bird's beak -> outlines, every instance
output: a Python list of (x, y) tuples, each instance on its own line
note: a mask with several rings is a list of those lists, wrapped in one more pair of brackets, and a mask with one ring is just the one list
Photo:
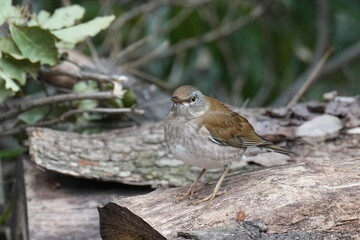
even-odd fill
[(183, 101), (180, 99), (176, 96), (172, 96), (171, 99), (174, 103), (180, 103)]

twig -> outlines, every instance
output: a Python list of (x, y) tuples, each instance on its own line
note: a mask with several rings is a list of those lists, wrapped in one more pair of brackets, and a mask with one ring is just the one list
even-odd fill
[(97, 92), (95, 93), (77, 93), (63, 94), (42, 98), (36, 99), (32, 101), (28, 102), (25, 102), (17, 106), (12, 107), (13, 109), (5, 113), (1, 114), (0, 115), (0, 122), (11, 118), (14, 117), (19, 114), (29, 110), (33, 108), (49, 104), (75, 100), (92, 99), (110, 99), (117, 98), (117, 96), (112, 92)]
[(60, 119), (63, 120), (69, 117), (70, 116), (80, 113), (90, 112), (97, 113), (106, 113), (110, 114), (127, 113), (133, 113), (137, 114), (142, 115), (144, 114), (144, 110), (140, 109), (130, 108), (96, 108), (92, 109), (77, 109), (71, 110), (65, 113), (60, 116)]
[(158, 34), (163, 36), (167, 34), (183, 23), (183, 22), (193, 11), (193, 9), (183, 8), (178, 14), (168, 21), (166, 25), (166, 29), (161, 29), (160, 33)]
[[(344, 50), (333, 57), (325, 64), (318, 75), (318, 77), (322, 77), (330, 74), (342, 68), (353, 61), (360, 58), (360, 41), (358, 41), (348, 47)], [(295, 83), (283, 92), (287, 93), (279, 97), (275, 100), (273, 105), (284, 105), (296, 91), (300, 87), (303, 82), (303, 78), (305, 74), (307, 74), (308, 70), (306, 70), (305, 73), (301, 74), (295, 81)]]
[(107, 83), (121, 82), (125, 82), (127, 79), (125, 76), (121, 75), (107, 75), (95, 73), (87, 72), (81, 72), (83, 71), (77, 72), (71, 71), (55, 70), (51, 70), (41, 69), (41, 73), (48, 75), (54, 75), (54, 76), (58, 75), (67, 76), (75, 79), (79, 81), (80, 80), (93, 80), (98, 82)]
[(358, 41), (353, 44), (341, 52), (328, 61), (326, 65), (325, 65), (320, 73), (321, 76), (324, 76), (330, 74), (343, 67), (349, 63), (360, 57), (360, 41)]
[(186, 53), (179, 53), (175, 55), (167, 81), (170, 84), (176, 86), (181, 80), (181, 78), (185, 69), (184, 63), (186, 58)]
[(71, 1), (69, 0), (62, 0), (62, 4), (65, 6), (70, 6), (71, 5)]
[(137, 68), (137, 67), (149, 62), (150, 61), (156, 58), (169, 47), (169, 42), (167, 41), (165, 41), (154, 50), (144, 56), (142, 56), (138, 59), (134, 61), (126, 63), (121, 66), (124, 68)]
[(181, 0), (178, 1), (174, 0), (154, 0), (141, 5), (136, 7), (129, 11), (124, 14), (113, 23), (111, 29), (118, 29), (124, 24), (128, 21), (137, 16), (152, 12), (152, 11), (156, 10), (160, 7), (170, 5), (178, 5), (188, 7), (195, 7), (206, 3), (212, 1), (210, 0), (195, 0), (197, 1), (191, 0), (187, 1)]
[(85, 40), (87, 45), (89, 49), (94, 62), (98, 64), (100, 64), (101, 63), (100, 58), (92, 41), (88, 36)]
[(241, 28), (249, 24), (259, 18), (264, 12), (267, 6), (269, 6), (272, 1), (268, 1), (267, 4), (259, 5), (254, 8), (247, 16), (228, 23), (224, 24), (219, 27), (208, 32), (200, 36), (195, 37), (187, 39), (176, 44), (170, 47), (166, 51), (158, 52), (160, 51), (155, 52), (149, 56), (144, 57), (132, 62), (128, 63), (127, 66), (128, 67), (134, 68), (144, 64), (152, 60), (159, 58), (167, 57), (186, 50), (218, 39), (224, 37)]
[(114, 64), (118, 64), (120, 59), (121, 59), (138, 48), (142, 46), (146, 43), (149, 42), (150, 38), (151, 37), (147, 36), (133, 43), (122, 50), (112, 59), (110, 63), (112, 67)]
[[(255, 107), (262, 106), (265, 104), (267, 104), (266, 101), (269, 97), (271, 93), (270, 89), (271, 90), (274, 86), (275, 82), (275, 74), (274, 69), (276, 69), (275, 65), (274, 56), (274, 48), (271, 41), (266, 41), (264, 48), (264, 52), (266, 53), (264, 57), (264, 64), (263, 62), (264, 67), (261, 84), (254, 97), (252, 98), (249, 106)], [(269, 31), (265, 31), (264, 39), (265, 38), (266, 39), (268, 32)]]
[(328, 49), (320, 60), (316, 65), (313, 71), (308, 78), (304, 83), (299, 90), (293, 97), (289, 103), (288, 102), (287, 109), (288, 109), (295, 105), (302, 95), (303, 95), (310, 85), (311, 85), (318, 75), (321, 69), (324, 65), (327, 60), (333, 51), (333, 49), (331, 48), (329, 49)]
[[(220, 38), (217, 42), (220, 52), (226, 64), (225, 65), (229, 74), (230, 78), (235, 80), (230, 95), (230, 103), (233, 104), (238, 103), (242, 96), (241, 92), (243, 85), (243, 81), (237, 81), (240, 79), (242, 80), (234, 59), (233, 52), (229, 47), (229, 42), (224, 38)], [(198, 11), (200, 15), (205, 21), (209, 23), (210, 27), (215, 28), (219, 25), (221, 21), (220, 21), (216, 10), (213, 6), (201, 9)], [(235, 7), (237, 6), (232, 6)]]
[(38, 126), (36, 127), (52, 125), (63, 121), (67, 118), (74, 115), (81, 113), (91, 112), (96, 113), (106, 113), (110, 114), (129, 113), (133, 113), (142, 115), (144, 114), (144, 110), (140, 109), (128, 108), (96, 108), (92, 109), (76, 109), (70, 110), (64, 113), (59, 117), (55, 119), (50, 120), (37, 123), (38, 124), (30, 125), (31, 126)]
[(316, 42), (314, 49), (312, 64), (316, 64), (321, 58), (323, 54), (328, 46), (329, 42), (329, 32), (330, 34), (329, 25), (329, 2), (326, 0), (317, 0), (316, 3), (317, 3), (316, 22), (317, 27)]
[(53, 125), (63, 121), (67, 118), (74, 115), (81, 113), (90, 112), (103, 113), (114, 114), (123, 113), (127, 113), (144, 114), (144, 110), (140, 109), (128, 108), (96, 108), (92, 109), (77, 109), (71, 110), (62, 114), (61, 116), (55, 119), (44, 121), (34, 124), (29, 125), (25, 124), (19, 126), (10, 130), (1, 131), (0, 136), (5, 136), (14, 134), (18, 133), (22, 131), (28, 127), (41, 127)]
[[(308, 66), (294, 81), (291, 86), (287, 87), (283, 94), (274, 101), (274, 105), (284, 105), (290, 102), (291, 96), (292, 98), (309, 77), (309, 74), (314, 71), (314, 68), (321, 58), (326, 50), (329, 40), (329, 17), (328, 2), (325, 0), (316, 0), (316, 42), (313, 48), (313, 54), (311, 62)], [(325, 64), (324, 68), (327, 66)], [(319, 72), (319, 77), (321, 74)]]
[(156, 77), (141, 71), (134, 68), (130, 68), (132, 69), (126, 69), (125, 71), (130, 74), (134, 75), (143, 79), (149, 82), (157, 85), (163, 88), (168, 89), (172, 89), (173, 87), (168, 83)]

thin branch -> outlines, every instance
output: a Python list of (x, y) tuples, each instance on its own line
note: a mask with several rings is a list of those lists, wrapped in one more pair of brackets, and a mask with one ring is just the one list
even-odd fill
[(314, 81), (320, 72), (321, 69), (324, 65), (327, 60), (331, 54), (333, 50), (331, 47), (330, 49), (328, 49), (320, 60), (316, 65), (313, 72), (310, 75), (299, 90), (293, 97), (289, 103), (288, 102), (287, 109), (288, 109), (295, 105), (300, 98), (305, 92), (308, 88)]
[(177, 1), (175, 0), (154, 0), (141, 5), (128, 11), (119, 18), (118, 17), (112, 25), (111, 29), (118, 29), (124, 24), (131, 19), (140, 15), (154, 11), (163, 6), (174, 5), (178, 5), (186, 7), (195, 7), (206, 3), (212, 1), (210, 0), (195, 0), (197, 1), (191, 0), (186, 1), (182, 0)]
[(142, 78), (142, 79), (159, 86), (166, 89), (172, 89), (173, 87), (168, 83), (158, 78), (147, 73), (146, 73), (134, 68), (130, 68), (132, 69), (126, 69), (125, 71), (128, 73), (138, 77)]
[(63, 121), (67, 118), (74, 115), (81, 113), (89, 112), (104, 113), (112, 114), (127, 113), (144, 114), (144, 110), (140, 109), (128, 108), (96, 108), (92, 109), (77, 109), (71, 110), (62, 114), (61, 116), (55, 119), (39, 122), (38, 123), (29, 125), (25, 124), (19, 126), (10, 130), (1, 131), (0, 136), (6, 136), (15, 134), (20, 132), (24, 130), (29, 127), (43, 127), (53, 125)]
[(91, 53), (91, 55), (93, 59), (94, 62), (99, 64), (101, 63), (100, 58), (92, 41), (89, 37), (85, 39), (87, 45)]
[(314, 49), (312, 64), (316, 64), (321, 58), (327, 48), (329, 43), (330, 30), (329, 22), (330, 24), (329, 13), (329, 4), (327, 0), (318, 0), (316, 1), (317, 5), (317, 12), (316, 17), (317, 33), (316, 38), (317, 36), (316, 43)]
[(47, 126), (51, 125), (56, 124), (63, 121), (67, 118), (80, 113), (85, 113), (89, 112), (98, 113), (119, 114), (120, 113), (133, 113), (142, 115), (144, 114), (144, 110), (140, 109), (130, 108), (95, 108), (93, 109), (76, 109), (70, 110), (64, 113), (59, 117), (55, 119), (50, 120), (37, 123), (38, 124), (30, 125), (31, 126), (36, 126), (38, 127), (43, 126)]
[(174, 60), (172, 63), (171, 69), (168, 77), (167, 80), (168, 83), (174, 86), (178, 85), (178, 84), (181, 80), (183, 74), (185, 70), (185, 65), (184, 67), (186, 57), (186, 53), (185, 52), (183, 53), (179, 53), (175, 55)]
[[(266, 6), (262, 5), (258, 5), (245, 17), (237, 19), (236, 21), (225, 24), (204, 34), (201, 36), (188, 39), (177, 44), (171, 47), (167, 52), (163, 52), (159, 57), (164, 57), (173, 55), (175, 53), (181, 52), (186, 50), (190, 48), (193, 48), (202, 44), (210, 42), (226, 36), (243, 27), (251, 23), (260, 17), (264, 12)], [(271, 4), (267, 4), (267, 6), (269, 5)]]
[[(316, 42), (313, 48), (313, 56), (311, 62), (305, 71), (302, 72), (294, 81), (294, 83), (285, 90), (283, 95), (279, 97), (275, 100), (274, 105), (283, 105), (287, 103), (291, 98), (301, 87), (307, 80), (309, 76), (314, 70), (321, 57), (324, 53), (327, 47), (329, 40), (329, 13), (327, 0), (317, 0), (316, 18), (316, 31), (317, 35), (316, 38)], [(321, 74), (319, 72), (319, 77)]]
[(55, 75), (67, 76), (75, 79), (79, 81), (82, 80), (92, 80), (103, 83), (104, 83), (125, 82), (128, 78), (123, 75), (107, 75), (89, 72), (85, 72), (81, 71), (79, 72), (71, 71), (55, 70), (51, 70), (41, 69), (41, 73), (48, 75), (50, 75), (57, 76)]
[[(353, 44), (335, 56), (330, 59), (323, 67), (318, 76), (319, 78), (330, 74), (342, 68), (353, 61), (360, 58), (360, 41), (358, 41)], [(277, 105), (279, 106), (284, 104), (296, 91), (296, 89), (299, 89), (301, 85), (299, 84), (303, 83), (302, 79), (305, 75), (306, 72), (307, 75), (307, 71), (305, 71), (305, 73), (301, 74), (297, 79), (293, 85), (286, 89), (285, 94), (276, 99), (273, 105)]]
[(245, 26), (251, 23), (260, 17), (265, 11), (266, 7), (270, 6), (272, 1), (267, 1), (266, 4), (256, 6), (246, 17), (240, 18), (232, 22), (227, 23), (200, 36), (195, 37), (187, 39), (176, 44), (170, 47), (165, 51), (158, 51), (148, 56), (146, 56), (135, 61), (128, 63), (127, 67), (131, 68), (135, 68), (155, 59), (171, 56), (177, 53), (182, 52), (188, 49), (196, 47), (205, 43), (211, 42), (220, 38), (224, 37)]
[(162, 36), (166, 35), (180, 25), (181, 25), (186, 18), (188, 18), (193, 11), (193, 9), (183, 8), (178, 14), (168, 21), (166, 25), (166, 29), (162, 29), (159, 34), (160, 35)]
[(360, 41), (358, 41), (347, 48), (340, 53), (338, 54), (328, 61), (329, 62), (325, 65), (320, 73), (320, 76), (324, 76), (332, 73), (342, 68), (346, 65), (360, 57)]
[(149, 53), (144, 56), (143, 55), (138, 59), (134, 61), (126, 63), (121, 66), (124, 68), (136, 68), (156, 58), (161, 55), (161, 53), (165, 51), (166, 48), (167, 50), (169, 46), (169, 42), (167, 41), (165, 41), (161, 44), (155, 49)]
[(118, 53), (116, 55), (111, 61), (110, 63), (113, 67), (114, 64), (118, 64), (121, 59), (138, 48), (142, 46), (148, 42), (149, 42), (150, 38), (151, 37), (147, 36), (133, 43), (122, 50)]
[(142, 115), (144, 114), (144, 110), (140, 109), (130, 108), (95, 108), (93, 109), (77, 109), (71, 110), (65, 113), (60, 116), (60, 119), (63, 120), (73, 115), (80, 113), (90, 112), (93, 113), (106, 113), (110, 114), (129, 113), (133, 113), (137, 114)]
[[(229, 77), (234, 80), (234, 82), (232, 90), (230, 94), (230, 103), (232, 104), (239, 103), (242, 96), (241, 91), (243, 86), (242, 75), (241, 77), (235, 62), (236, 62), (233, 55), (233, 51), (230, 49), (228, 41), (224, 38), (220, 38), (217, 42), (220, 52), (226, 64), (225, 65), (227, 69)], [(221, 21), (220, 21), (216, 10), (213, 5), (211, 7), (199, 9), (199, 14), (205, 21), (209, 23), (210, 27), (214, 29), (219, 25)], [(236, 5), (232, 7), (236, 7)]]
[(54, 103), (58, 103), (60, 102), (76, 100), (93, 99), (113, 99), (118, 97), (112, 92), (97, 92), (95, 93), (77, 93), (63, 94), (47, 97), (36, 99), (32, 101), (26, 102), (23, 103), (17, 106), (12, 107), (12, 110), (9, 111), (0, 115), (0, 122), (14, 117), (19, 114), (27, 111), (33, 108)]

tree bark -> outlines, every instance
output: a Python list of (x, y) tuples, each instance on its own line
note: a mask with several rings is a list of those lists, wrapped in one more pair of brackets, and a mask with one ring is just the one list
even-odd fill
[[(205, 203), (198, 205), (194, 205), (195, 199), (187, 199), (177, 204), (173, 202), (175, 197), (186, 191), (186, 187), (167, 189), (159, 189), (146, 195), (118, 199), (110, 203), (127, 209), (144, 220), (161, 234), (168, 239), (183, 239), (179, 235), (194, 236), (190, 239), (210, 239), (205, 237), (204, 232), (212, 231), (213, 236), (222, 231), (221, 227), (247, 223), (242, 221), (260, 222), (265, 225), (259, 239), (271, 239), (276, 235), (280, 236), (286, 232), (293, 232), (294, 236), (304, 236), (301, 234), (310, 234), (308, 238), (300, 239), (317, 239), (310, 236), (321, 236), (326, 237), (343, 236), (347, 239), (358, 239), (360, 235), (360, 158), (354, 159), (340, 159), (336, 158), (328, 161), (279, 166), (249, 173), (235, 174), (227, 178), (223, 185), (227, 193), (215, 198), (212, 203)], [(107, 216), (101, 217), (100, 224), (102, 237), (110, 229), (119, 229), (119, 232), (125, 231), (128, 227), (124, 218), (130, 216), (126, 214), (122, 216), (118, 215), (118, 220), (112, 215), (111, 226), (103, 224)], [(196, 194), (197, 198), (209, 195), (213, 189), (215, 184), (202, 185)], [(110, 206), (106, 206), (99, 209), (100, 213)], [(243, 239), (238, 235), (232, 239)], [(117, 238), (102, 238), (108, 240)], [(138, 233), (143, 230), (140, 226)], [(118, 226), (118, 222), (125, 223)], [(278, 239), (292, 239), (279, 237)]]
[[(49, 170), (73, 176), (110, 181), (115, 181), (127, 184), (138, 185), (151, 185), (155, 187), (159, 184), (177, 186), (181, 186), (189, 184), (195, 179), (201, 169), (185, 165), (182, 161), (175, 159), (166, 151), (164, 139), (163, 122), (150, 123), (100, 134), (87, 135), (60, 131), (44, 128), (27, 128), (30, 142), (29, 150), (32, 160), (39, 166)], [(290, 126), (281, 126), (281, 120), (259, 115), (263, 110), (247, 111), (246, 115), (267, 139), (283, 140), (293, 137), (294, 127)], [(232, 171), (247, 171), (259, 167), (254, 165), (250, 167), (246, 163), (252, 161), (264, 166), (286, 164), (289, 157), (274, 153), (268, 162), (268, 155), (262, 156), (248, 156), (242, 159), (235, 160), (232, 165)], [(221, 169), (208, 171), (203, 180), (215, 179), (219, 176)]]

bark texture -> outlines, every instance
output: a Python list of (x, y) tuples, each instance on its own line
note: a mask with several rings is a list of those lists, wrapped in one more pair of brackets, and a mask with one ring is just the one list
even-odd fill
[[(269, 168), (254, 172), (233, 175), (226, 180), (223, 185), (226, 189), (226, 193), (214, 199), (212, 203), (193, 205), (195, 200), (188, 199), (176, 204), (174, 198), (186, 190), (186, 187), (165, 190), (159, 189), (147, 195), (118, 199), (112, 202), (126, 208), (147, 222), (161, 234), (169, 239), (182, 239), (178, 236), (178, 232), (187, 233), (197, 239), (209, 239), (202, 237), (196, 231), (216, 228), (233, 225), (238, 221), (262, 222), (266, 227), (262, 239), (266, 239), (274, 234), (282, 234), (286, 232), (306, 232), (330, 237), (338, 234), (356, 239), (360, 238), (360, 158), (354, 159), (334, 159), (317, 163), (306, 163)], [(198, 197), (204, 197), (211, 193), (214, 184), (201, 186), (200, 191), (196, 193)], [(126, 228), (126, 224), (119, 227)], [(112, 222), (116, 226), (116, 221)]]
[[(167, 153), (165, 146), (164, 137), (163, 122), (150, 123), (100, 134), (86, 135), (59, 131), (43, 128), (29, 128), (28, 133), (30, 141), (30, 155), (36, 164), (46, 169), (73, 176), (112, 181), (135, 185), (150, 185), (155, 186), (159, 184), (178, 186), (189, 184), (195, 179), (201, 169), (185, 165), (182, 161), (177, 160)], [(278, 154), (273, 154), (269, 163), (266, 156), (248, 157), (233, 161), (232, 169), (236, 171), (245, 171), (250, 169), (245, 167), (249, 161), (255, 161), (262, 165), (273, 165), (286, 164), (289, 157)], [(268, 117), (259, 120), (255, 119), (256, 114), (249, 112), (248, 116), (253, 119), (253, 123), (259, 125), (258, 129), (262, 129), (262, 133), (269, 138), (279, 130), (285, 128), (289, 131), (293, 130), (292, 127), (284, 127), (280, 125), (281, 122)], [(213, 179), (218, 177), (223, 169), (216, 169), (207, 172), (204, 179)], [(268, 129), (268, 125), (273, 126)], [(278, 122), (273, 124), (270, 122)]]

